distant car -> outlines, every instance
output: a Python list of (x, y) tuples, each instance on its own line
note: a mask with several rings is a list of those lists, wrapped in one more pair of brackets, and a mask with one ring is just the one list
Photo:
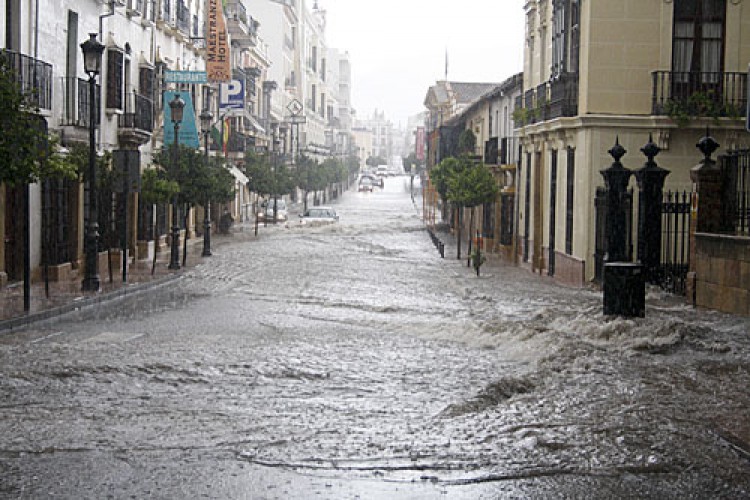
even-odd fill
[(276, 216), (274, 220), (274, 200), (272, 199), (266, 202), (261, 205), (261, 210), (258, 214), (257, 218), (259, 222), (285, 222), (288, 218), (287, 206), (284, 200), (280, 198), (276, 200)]
[(363, 176), (359, 182), (358, 191), (363, 192), (372, 192), (374, 184), (379, 181), (369, 176)]
[(310, 208), (300, 215), (301, 223), (310, 225), (315, 224), (323, 224), (335, 222), (339, 220), (339, 217), (334, 208), (329, 206), (317, 206)]

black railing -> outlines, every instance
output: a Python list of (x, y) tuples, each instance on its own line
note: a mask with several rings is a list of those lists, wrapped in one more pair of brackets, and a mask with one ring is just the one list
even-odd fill
[(543, 121), (547, 120), (548, 116), (547, 115), (549, 99), (548, 94), (549, 85), (545, 81), (545, 83), (538, 85), (536, 89), (535, 117), (537, 121)]
[(729, 202), (725, 212), (736, 235), (750, 236), (750, 149), (732, 151), (721, 157), (723, 163), (722, 168), (726, 175), (725, 194), (724, 199)]
[(515, 97), (514, 106), (514, 117), (513, 115), (514, 123), (514, 128), (520, 128), (525, 125), (524, 121), (519, 114), (522, 113), (523, 107), (523, 95), (519, 95)]
[(578, 94), (579, 96), (578, 86), (579, 82), (577, 73), (564, 73), (558, 78), (549, 83), (550, 89), (550, 95), (547, 112), (548, 119), (552, 119), (560, 117), (567, 117), (576, 116), (578, 112)]
[(532, 124), (536, 122), (537, 118), (534, 111), (536, 106), (535, 90), (531, 89), (532, 90), (527, 90), (524, 94), (524, 108), (527, 113), (525, 123), (528, 124)]
[(41, 109), (50, 110), (52, 106), (52, 92), (53, 76), (52, 65), (29, 56), (10, 50), (1, 50), (2, 55), (8, 62), (10, 67), (15, 73), (17, 78), (17, 82), (22, 92), (30, 98), (31, 103), (37, 106)]
[(509, 165), (517, 163), (520, 155), (519, 147), (520, 143), (517, 137), (504, 137), (500, 139), (499, 156), (499, 163), (502, 165)]
[(490, 165), (494, 165), (498, 164), (498, 137), (494, 137), (485, 142), (484, 163)]
[(652, 93), (652, 115), (663, 115), (693, 117), (731, 117), (738, 118), (745, 115), (747, 104), (747, 74), (742, 72), (688, 72), (654, 71), (652, 75), (653, 82)]
[(135, 129), (151, 133), (153, 132), (154, 114), (154, 105), (152, 100), (133, 91), (126, 94), (125, 105), (125, 110), (123, 114), (118, 116), (118, 124), (119, 128), (124, 128)]
[[(60, 126), (74, 126), (88, 128), (90, 121), (90, 113), (91, 105), (90, 100), (89, 81), (74, 77), (62, 78), (63, 94), (64, 96), (63, 109)], [(101, 89), (100, 85), (96, 84), (95, 93), (95, 103), (100, 102), (101, 94)], [(96, 125), (100, 125), (100, 116), (98, 112), (96, 114)]]
[(655, 277), (657, 285), (669, 293), (684, 295), (690, 255), (689, 248), (690, 212), (692, 193), (686, 192), (673, 192), (669, 191), (664, 193), (661, 207), (662, 217), (662, 246), (658, 272)]

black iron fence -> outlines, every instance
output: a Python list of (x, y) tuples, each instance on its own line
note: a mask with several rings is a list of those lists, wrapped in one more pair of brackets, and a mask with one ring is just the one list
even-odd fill
[(652, 91), (652, 111), (653, 115), (728, 117), (739, 117), (744, 115), (747, 104), (747, 74), (742, 72), (689, 72), (656, 71), (652, 73), (653, 84)]
[(3, 49), (0, 53), (8, 62), (10, 67), (16, 74), (17, 80), (22, 92), (30, 97), (31, 102), (41, 109), (50, 110), (52, 106), (53, 69), (51, 64), (17, 52)]
[(42, 182), (42, 249), (45, 263), (49, 265), (58, 265), (71, 261), (74, 254), (76, 241), (73, 236), (73, 222), (76, 218), (75, 205), (74, 201), (77, 197), (79, 184), (75, 181), (64, 179), (47, 179)]
[(722, 164), (722, 170), (725, 174), (724, 198), (728, 203), (726, 214), (730, 220), (729, 224), (736, 234), (742, 236), (750, 236), (750, 149), (731, 151), (720, 157)]
[(666, 191), (663, 196), (661, 208), (662, 216), (662, 243), (661, 254), (658, 271), (652, 278), (653, 284), (661, 286), (664, 290), (674, 294), (684, 295), (689, 264), (690, 228), (690, 214), (692, 193), (687, 191), (679, 192)]

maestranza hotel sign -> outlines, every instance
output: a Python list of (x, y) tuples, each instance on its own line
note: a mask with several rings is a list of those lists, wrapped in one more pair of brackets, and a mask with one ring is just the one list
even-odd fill
[(222, 0), (208, 0), (207, 37), (207, 57), (206, 68), (208, 81), (213, 82), (229, 82), (232, 78), (230, 60), (230, 49), (228, 39), (222, 4)]

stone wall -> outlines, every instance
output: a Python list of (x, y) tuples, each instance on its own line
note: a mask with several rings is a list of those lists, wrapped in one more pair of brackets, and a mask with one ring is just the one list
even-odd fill
[(697, 306), (709, 308), (735, 314), (750, 316), (750, 238), (746, 237), (716, 234), (695, 233), (695, 298)]

